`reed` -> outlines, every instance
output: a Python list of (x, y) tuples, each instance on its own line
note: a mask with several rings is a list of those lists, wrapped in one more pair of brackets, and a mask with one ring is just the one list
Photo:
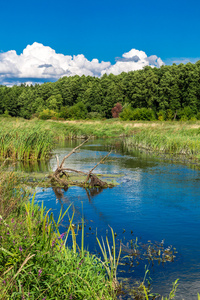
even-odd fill
[(44, 121), (35, 119), (31, 120), (27, 120), (15, 118), (0, 118), (0, 158), (6, 158), (8, 157), (16, 160), (29, 160), (44, 159), (49, 156), (52, 149), (57, 141), (63, 141), (66, 139), (74, 139), (92, 137), (104, 138), (126, 136), (134, 136), (127, 140), (127, 144), (165, 153), (171, 153), (184, 154), (195, 157), (199, 159), (199, 151), (200, 147), (199, 142), (200, 126), (200, 122), (158, 122), (150, 122), (146, 121), (142, 122), (131, 121), (127, 122), (115, 119), (100, 121), (93, 121), (89, 120), (83, 121), (52, 121), (54, 120)]
[(158, 152), (173, 155), (184, 155), (190, 158), (199, 159), (200, 149), (200, 129), (172, 128), (163, 127), (161, 128), (152, 129), (148, 128), (140, 128), (140, 130), (134, 132), (133, 136), (126, 139), (125, 144), (130, 147), (130, 146), (134, 146), (155, 152)]
[[(26, 203), (25, 208), (21, 207), (21, 213), (18, 215), (12, 213), (12, 217), (2, 218), (0, 224), (1, 231), (0, 264), (0, 279), (1, 299), (116, 299), (116, 292), (110, 280), (107, 275), (107, 270), (98, 258), (84, 249), (83, 238), (81, 247), (79, 248), (76, 241), (76, 234), (73, 225), (74, 210), (69, 220), (69, 226), (66, 232), (60, 234), (60, 223), (68, 212), (70, 207), (63, 213), (61, 209), (58, 220), (55, 221), (53, 215), (50, 211), (46, 212), (42, 204), (40, 209), (35, 202), (33, 197), (31, 202)], [(72, 243), (72, 248), (68, 245)]]

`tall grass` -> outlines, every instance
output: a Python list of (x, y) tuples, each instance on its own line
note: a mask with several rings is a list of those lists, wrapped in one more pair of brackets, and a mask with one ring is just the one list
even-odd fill
[(52, 121), (33, 120), (29, 121), (21, 119), (13, 118), (5, 119), (7, 118), (0, 118), (0, 158), (10, 158), (16, 160), (33, 160), (44, 159), (48, 157), (52, 148), (53, 148), (56, 141), (68, 139), (83, 138), (90, 136), (99, 137), (105, 137), (118, 136), (127, 132), (127, 129), (122, 126), (116, 126), (115, 124), (103, 123), (99, 124), (98, 122), (93, 126), (87, 123), (63, 123)]
[(105, 138), (114, 137), (127, 136), (134, 135), (126, 143), (155, 151), (160, 151), (170, 153), (179, 153), (199, 157), (199, 153), (200, 145), (199, 140), (200, 130), (197, 128), (192, 129), (192, 127), (200, 127), (200, 123), (191, 124), (191, 122), (182, 123), (178, 122), (136, 122), (132, 121), (126, 122), (120, 121), (116, 119), (101, 121), (66, 121), (62, 122), (58, 121), (26, 120), (15, 118), (0, 118), (0, 158), (10, 158), (20, 160), (29, 160), (44, 159), (48, 157), (52, 148), (54, 147), (54, 143), (59, 140), (72, 139), (91, 137)]
[[(45, 211), (44, 207), (39, 208), (34, 202), (34, 196), (31, 202), (26, 203), (25, 208), (21, 205), (20, 214), (12, 214), (12, 217), (1, 217), (0, 226), (1, 231), (0, 244), (0, 281), (1, 299), (102, 299), (116, 299), (116, 292), (111, 281), (107, 275), (107, 271), (103, 264), (95, 255), (91, 255), (88, 251), (84, 250), (83, 239), (80, 250), (76, 242), (76, 234), (72, 223), (74, 214), (69, 218), (69, 226), (65, 233), (61, 234), (59, 228), (60, 223), (69, 210), (69, 208), (63, 213), (61, 209), (57, 223), (54, 219), (52, 214)], [(67, 246), (72, 239), (72, 248)]]
[(156, 128), (152, 129), (148, 128), (140, 128), (140, 130), (134, 132), (133, 136), (126, 139), (125, 144), (129, 146), (134, 146), (157, 152), (176, 155), (185, 155), (191, 158), (200, 158), (200, 129), (173, 128), (162, 127), (160, 128)]
[(29, 124), (25, 122), (3, 122), (1, 119), (0, 126), (0, 156), (3, 158), (11, 158), (17, 160), (29, 160), (29, 159), (33, 160), (45, 158), (49, 155), (49, 153), (53, 146), (53, 136), (51, 132), (38, 124)]

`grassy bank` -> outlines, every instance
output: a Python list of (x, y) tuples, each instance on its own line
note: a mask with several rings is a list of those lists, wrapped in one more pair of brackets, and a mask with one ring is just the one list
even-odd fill
[[(0, 299), (47, 299), (117, 299), (117, 280), (116, 280), (119, 257), (116, 253), (115, 238), (112, 230), (112, 240), (108, 241), (107, 236), (104, 241), (97, 239), (98, 244), (104, 259), (103, 261), (98, 257), (85, 250), (84, 245), (84, 223), (82, 220), (81, 233), (81, 244), (77, 245), (77, 238), (78, 230), (75, 230), (73, 225), (74, 211), (69, 214), (71, 208), (64, 212), (61, 211), (58, 219), (56, 222), (50, 211), (45, 211), (42, 205), (40, 208), (33, 200), (29, 202), (29, 192), (24, 190), (17, 175), (13, 173), (5, 173), (0, 168), (0, 292), (1, 290)], [(133, 288), (131, 295), (134, 295), (134, 299), (142, 300), (145, 299), (155, 299), (155, 295), (151, 294), (150, 290), (145, 287), (144, 280), (141, 284)], [(65, 232), (61, 234), (59, 225), (67, 214), (69, 222)], [(165, 300), (174, 299), (177, 284), (175, 284), (171, 293)], [(159, 256), (163, 257), (162, 252)]]
[[(74, 212), (69, 218), (69, 226), (65, 233), (61, 234), (59, 230), (60, 223), (68, 211), (61, 213), (57, 222), (54, 220), (53, 215), (42, 207), (40, 209), (36, 204), (28, 202), (28, 194), (22, 190), (17, 177), (10, 173), (5, 175), (2, 171), (0, 174), (0, 234), (0, 288), (1, 292), (0, 299), (96, 299), (116, 299), (115, 271), (109, 262), (104, 263), (97, 257), (84, 249), (84, 226), (82, 226), (82, 242), (79, 248), (76, 242), (76, 233), (72, 225)], [(73, 245), (71, 247), (67, 246), (68, 242)]]
[(175, 126), (170, 126), (167, 124), (162, 125), (162, 126), (154, 128), (140, 128), (139, 130), (135, 130), (134, 135), (126, 139), (125, 144), (129, 146), (133, 146), (156, 152), (172, 155), (172, 156), (183, 155), (188, 158), (199, 161), (200, 157), (200, 128), (195, 128), (194, 129), (195, 125), (185, 125), (180, 126), (179, 124)]
[(89, 136), (94, 137), (117, 137), (121, 135), (127, 135), (131, 131), (122, 124), (117, 127), (115, 123), (91, 122), (66, 122), (48, 121), (34, 120), (28, 121), (23, 119), (13, 118), (0, 118), (0, 154), (1, 158), (9, 158), (17, 160), (30, 160), (43, 159), (47, 158), (56, 141), (67, 139), (84, 138)]
[(141, 122), (131, 121), (127, 122), (116, 119), (112, 119), (103, 121), (44, 121), (35, 119), (28, 121), (23, 119), (13, 118), (0, 118), (0, 158), (9, 158), (21, 160), (29, 160), (44, 159), (48, 157), (57, 140), (85, 138), (87, 137), (102, 138), (116, 138), (124, 136), (130, 136), (126, 141), (126, 144), (164, 153), (175, 154), (183, 154), (189, 157), (199, 159), (200, 141), (199, 143), (200, 131), (200, 121), (192, 122), (193, 121), (184, 122)]

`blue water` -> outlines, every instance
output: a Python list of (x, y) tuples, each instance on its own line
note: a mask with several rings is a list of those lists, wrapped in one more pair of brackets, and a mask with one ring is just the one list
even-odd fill
[[(79, 187), (71, 187), (61, 196), (55, 194), (51, 188), (37, 190), (36, 199), (39, 202), (43, 201), (47, 209), (52, 208), (56, 217), (59, 212), (61, 205), (65, 210), (72, 202), (76, 211), (74, 222), (81, 222), (82, 212), (82, 205), (85, 222), (85, 245), (91, 251), (100, 251), (96, 242), (96, 235), (105, 237), (107, 231), (110, 237), (110, 225), (117, 235), (116, 240), (121, 240), (124, 244), (137, 237), (140, 243), (145, 243), (150, 240), (154, 242), (164, 240), (165, 248), (171, 245), (178, 250), (174, 262), (168, 262), (163, 265), (154, 264), (149, 266), (152, 283), (153, 291), (165, 295), (169, 293), (174, 281), (179, 277), (179, 286), (176, 299), (197, 299), (197, 292), (200, 292), (200, 174), (199, 170), (182, 164), (159, 160), (148, 155), (142, 154), (138, 151), (134, 151), (130, 154), (117, 147), (106, 162), (96, 169), (95, 173), (120, 175), (114, 179), (120, 184), (110, 189), (105, 189), (95, 195), (88, 196), (86, 191)], [(80, 152), (73, 155), (66, 161), (67, 167), (85, 171), (90, 170), (108, 151), (107, 146), (100, 142), (95, 141), (83, 146)], [(142, 280), (145, 272), (144, 268), (148, 261), (141, 261), (139, 265), (134, 267), (134, 270), (124, 266), (125, 273), (120, 273), (117, 275), (128, 277), (133, 280)], [(55, 150), (61, 160), (76, 144), (71, 144)], [(56, 161), (53, 157), (50, 162), (51, 169), (56, 169)], [(67, 217), (63, 222), (62, 233), (66, 230)]]

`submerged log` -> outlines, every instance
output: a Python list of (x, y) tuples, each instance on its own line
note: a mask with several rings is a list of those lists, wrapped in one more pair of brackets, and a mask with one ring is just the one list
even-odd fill
[(88, 142), (89, 138), (73, 149), (70, 153), (65, 156), (60, 164), (58, 156), (56, 154), (57, 163), (57, 167), (54, 173), (48, 177), (52, 178), (51, 179), (51, 183), (55, 184), (56, 183), (65, 188), (66, 189), (71, 182), (70, 183), (69, 177), (69, 173), (66, 173), (66, 171), (73, 172), (83, 175), (86, 175), (86, 180), (78, 184), (80, 186), (86, 187), (87, 186), (94, 187), (98, 187), (105, 188), (110, 186), (112, 186), (107, 183), (103, 181), (96, 175), (92, 173), (96, 168), (99, 164), (103, 163), (108, 156), (109, 156), (112, 151), (111, 151), (104, 157), (87, 173), (82, 171), (64, 167), (65, 160), (74, 153), (76, 153), (76, 150), (80, 148), (82, 146), (87, 142)]

